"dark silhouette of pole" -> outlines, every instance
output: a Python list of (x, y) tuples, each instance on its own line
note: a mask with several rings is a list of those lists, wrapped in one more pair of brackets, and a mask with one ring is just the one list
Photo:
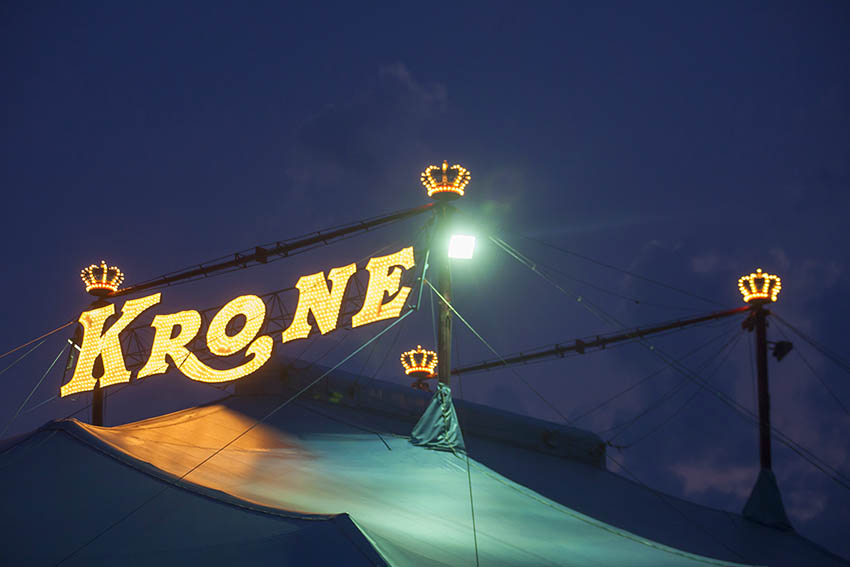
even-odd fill
[(104, 426), (104, 391), (100, 384), (100, 380), (98, 380), (92, 392), (92, 413), (91, 424), (97, 426)]
[[(437, 243), (438, 252), (435, 256), (435, 268), (438, 272), (436, 276), (438, 292), (444, 297), (439, 302), (437, 328), (437, 349), (438, 357), (437, 374), (439, 383), (450, 385), (451, 367), (452, 315), (450, 306), (451, 302), (451, 282), (450, 261), (447, 247), (451, 222), (451, 216), (454, 210), (448, 203), (464, 195), (464, 189), (470, 180), (470, 174), (465, 168), (457, 164), (451, 166), (444, 160), (441, 166), (430, 165), (421, 174), (421, 180), (431, 198), (436, 202), (434, 225), (435, 234), (432, 241)], [(440, 175), (434, 176), (435, 171), (440, 171)]]
[(770, 405), (767, 360), (768, 347), (766, 333), (768, 310), (764, 309), (762, 305), (757, 305), (753, 308), (752, 321), (756, 336), (756, 354), (758, 394), (759, 427), (760, 439), (760, 463), (762, 469), (772, 470), (770, 423)]
[(450, 307), (452, 299), (452, 285), (450, 263), (444, 244), (447, 240), (452, 209), (442, 202), (436, 214), (436, 240), (439, 244), (436, 261), (437, 277), (437, 288), (445, 300), (439, 299), (438, 319), (437, 323), (438, 329), (438, 378), (439, 382), (449, 386), (451, 374), (452, 313)]
[[(750, 304), (750, 315), (742, 324), (742, 328), (755, 333), (755, 352), (757, 368), (760, 470), (749, 497), (742, 511), (743, 516), (750, 520), (776, 528), (786, 530), (793, 530), (786, 513), (776, 478), (772, 470), (770, 410), (769, 386), (767, 360), (768, 346), (766, 331), (768, 324), (767, 318), (770, 313), (766, 306), (775, 301), (781, 289), (781, 281), (778, 276), (765, 273), (760, 269), (739, 279), (739, 288), (746, 302)], [(773, 350), (778, 361), (792, 348), (789, 342), (781, 351)]]

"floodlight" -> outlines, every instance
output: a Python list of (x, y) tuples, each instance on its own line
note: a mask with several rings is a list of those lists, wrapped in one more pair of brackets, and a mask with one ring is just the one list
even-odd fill
[(450, 258), (457, 259), (472, 259), (475, 246), (475, 237), (470, 235), (455, 234), (451, 236), (449, 244), (448, 254)]

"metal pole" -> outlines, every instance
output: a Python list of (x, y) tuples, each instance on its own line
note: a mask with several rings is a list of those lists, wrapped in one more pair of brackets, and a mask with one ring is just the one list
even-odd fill
[(391, 222), (408, 218), (426, 212), (434, 207), (436, 203), (427, 203), (420, 206), (369, 220), (356, 222), (341, 228), (326, 232), (321, 232), (298, 240), (286, 242), (279, 242), (274, 246), (268, 249), (257, 246), (253, 251), (248, 250), (235, 254), (233, 259), (208, 264), (185, 270), (121, 289), (109, 294), (109, 297), (117, 297), (142, 291), (148, 289), (204, 276), (223, 270), (258, 264), (264, 264), (268, 262), (268, 258), (274, 256), (285, 256), (297, 250), (310, 246), (322, 243), (326, 244), (330, 241), (360, 231), (367, 231), (372, 228)]
[(103, 426), (104, 422), (104, 391), (101, 387), (99, 378), (92, 392), (92, 415), (91, 424), (97, 426)]
[(440, 252), (436, 254), (436, 261), (438, 273), (437, 278), (437, 288), (446, 301), (439, 300), (438, 320), (437, 324), (438, 328), (438, 381), (449, 386), (451, 373), (452, 312), (449, 306), (452, 300), (450, 261), (444, 244), (448, 233), (450, 221), (450, 215), (453, 209), (444, 203), (440, 203), (437, 213), (436, 230), (436, 239)]
[(607, 345), (636, 339), (669, 330), (727, 317), (748, 311), (751, 307), (743, 306), (737, 308), (645, 328), (640, 328), (627, 332), (605, 337), (598, 337), (594, 340), (586, 340), (576, 339), (574, 344), (559, 344), (516, 355), (483, 362), (459, 368), (452, 370), (455, 375), (486, 370), (503, 367), (555, 356), (562, 357), (567, 353), (576, 352), (582, 354), (592, 349), (604, 349)]
[(760, 445), (760, 461), (762, 469), (772, 470), (770, 427), (770, 404), (768, 384), (767, 356), (768, 348), (766, 334), (767, 323), (766, 318), (770, 312), (758, 304), (754, 309), (753, 314), (756, 337), (756, 355), (758, 387), (758, 398)]
[[(105, 392), (101, 385), (100, 381), (104, 374), (104, 368), (102, 356), (95, 359), (93, 370), (93, 375), (96, 376), (97, 381), (92, 391), (91, 418), (91, 424), (102, 427), (104, 424), (105, 400)], [(72, 351), (81, 346), (82, 342), (82, 326), (78, 325), (72, 340)], [(89, 305), (89, 309), (99, 308), (109, 305), (109, 301), (99, 298)], [(79, 353), (75, 353), (75, 358), (79, 358)]]

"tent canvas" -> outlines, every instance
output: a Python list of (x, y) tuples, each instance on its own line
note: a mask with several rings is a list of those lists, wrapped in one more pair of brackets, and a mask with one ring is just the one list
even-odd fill
[[(583, 460), (560, 455), (593, 446), (595, 436), (469, 404), (457, 404), (458, 414), (472, 416), (463, 436), (470, 452), (435, 450), (410, 443), (412, 424), (429, 400), (426, 394), (375, 381), (351, 396), (351, 378), (336, 372), (325, 386), (291, 403), (257, 426), (257, 421), (285, 401), (310, 373), (302, 372), (267, 389), (248, 385), (238, 394), (212, 404), (114, 427), (96, 427), (73, 420), (50, 423), (25, 439), (10, 444), (0, 456), (4, 504), (17, 513), (3, 515), (3, 560), (52, 565), (73, 553), (65, 564), (104, 564), (118, 559), (129, 564), (175, 563), (198, 559), (210, 564), (230, 564), (233, 556), (285, 564), (475, 565), (477, 552), (480, 565), (634, 565), (847, 564), (793, 533), (783, 533), (729, 514), (678, 501), (670, 506), (649, 491), (605, 470), (589, 456)], [(563, 446), (538, 448), (540, 432), (557, 432)], [(499, 435), (515, 421), (522, 436)], [(216, 453), (254, 424), (253, 429)], [(401, 412), (408, 403), (420, 409)]]

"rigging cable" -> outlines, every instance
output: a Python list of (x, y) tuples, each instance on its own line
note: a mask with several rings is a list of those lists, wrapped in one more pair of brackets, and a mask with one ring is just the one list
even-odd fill
[(838, 355), (804, 334), (797, 328), (785, 320), (775, 313), (771, 312), (771, 315), (787, 327), (822, 354), (840, 366), (846, 371), (850, 372), (850, 363)]
[[(629, 473), (637, 483), (661, 499), (664, 503), (672, 508), (689, 522), (695, 525), (724, 547), (737, 556), (743, 558), (741, 554), (720, 541), (717, 537), (712, 534), (701, 524), (697, 521), (689, 517), (682, 511), (676, 507), (667, 499), (659, 493), (651, 489), (634, 475)], [(435, 289), (431, 282), (426, 280), (426, 282), (432, 290), (469, 329), (480, 341), (498, 357), (500, 356), (460, 314), (451, 303), (447, 302), (443, 296)], [(569, 421), (555, 408), (544, 398), (545, 402), (557, 412), (567, 424)], [(541, 395), (529, 385), (519, 374), (516, 375), (539, 396)], [(619, 531), (614, 532), (622, 536), (631, 537)], [(638, 541), (644, 544), (648, 543), (641, 537)], [(583, 515), (575, 517), (587, 521)], [(617, 462), (606, 451), (607, 457)], [(620, 466), (625, 471), (625, 466)], [(484, 469), (485, 474), (488, 474), (486, 469)], [(557, 509), (563, 511), (562, 507)]]
[(392, 341), (387, 349), (381, 362), (379, 366), (377, 366), (374, 372), (370, 378), (370, 383), (376, 379), (377, 375), (380, 371), (385, 365), (390, 355), (395, 353), (394, 351), (400, 337), (402, 328), (400, 326), (396, 332)]
[[(368, 255), (363, 257), (359, 259), (357, 263), (362, 263), (366, 259), (373, 256), (390, 247), (399, 243), (396, 240), (395, 242), (381, 247), (377, 249)], [(54, 396), (50, 398), (41, 402), (34, 407), (30, 409), (23, 413), (28, 413), (51, 402), (55, 400), (60, 399), (60, 396)], [(70, 414), (63, 419), (68, 419), (75, 416), (81, 412), (91, 407), (92, 403), (93, 402), (89, 402), (88, 404), (76, 410)], [(308, 340), (304, 348), (300, 352), (299, 357), (303, 357), (303, 356), (313, 345), (315, 341)], [(340, 345), (347, 336), (346, 335), (332, 347), (323, 355), (318, 359), (320, 360), (329, 354), (333, 350)], [(115, 390), (113, 393), (113, 395), (118, 393), (125, 388), (131, 384), (128, 383)], [(414, 241), (419, 237), (424, 230), (425, 227), (423, 225), (414, 237)], [(208, 383), (202, 382), (202, 383), (214, 388), (219, 389), (215, 385)], [(188, 359), (184, 359), (180, 365), (176, 366), (177, 370)], [(204, 312), (209, 311), (217, 308), (215, 307), (206, 309)], [(68, 325), (59, 328), (51, 332), (51, 333), (55, 332)], [(294, 287), (281, 291), (286, 291), (295, 289)], [(165, 370), (167, 371), (169, 365), (167, 363)], [(71, 324), (75, 321), (72, 321), (67, 324)], [(420, 283), (420, 289), (422, 287)], [(311, 365), (306, 368), (308, 368), (313, 365)]]
[(47, 399), (46, 399), (32, 407), (22, 412), (23, 415), (30, 413), (51, 402), (57, 400), (60, 396), (54, 395)]
[[(23, 414), (29, 413), (50, 402), (61, 399), (61, 396), (56, 395), (23, 412)], [(119, 387), (112, 389), (113, 391), (109, 392), (109, 396), (114, 396), (129, 387), (134, 385), (136, 381), (128, 383), (124, 383)], [(88, 404), (65, 416), (62, 420), (68, 419), (89, 408), (94, 404), (91, 400)], [(221, 392), (222, 390), (211, 383), (197, 382)], [(104, 395), (106, 395), (108, 391), (104, 389)], [(218, 399), (223, 399), (228, 396), (224, 396)]]
[[(72, 320), (32, 340), (18, 346), (0, 355), (0, 359), (21, 349), (39, 340), (47, 337), (75, 323), (77, 320)], [(304, 249), (291, 252), (286, 255), (268, 259), (266, 263), (271, 263), (278, 260), (312, 250), (326, 244), (318, 244)], [(245, 269), (250, 266), (242, 266), (218, 272), (213, 275), (205, 275), (204, 279), (218, 275)], [(172, 287), (186, 283), (190, 283), (200, 278), (196, 278), (187, 281), (170, 284), (163, 284), (149, 289), (158, 289), (162, 287)], [(213, 262), (230, 258), (232, 255), (227, 255), (199, 264), (201, 266)], [(340, 242), (364, 233), (360, 232), (336, 239), (334, 242)], [(390, 226), (406, 219), (398, 219), (385, 224), (382, 226)], [(179, 273), (185, 270), (178, 270), (176, 271), (167, 273), (159, 277), (166, 277), (170, 275)], [(155, 278), (141, 282), (139, 285), (141, 285), (160, 278)], [(321, 234), (321, 230), (314, 233), (308, 233), (309, 235), (316, 234)], [(338, 227), (334, 227), (326, 230), (333, 230)], [(292, 240), (301, 237), (296, 237), (288, 240)], [(340, 227), (349, 225), (339, 225)], [(386, 246), (381, 249), (386, 249)]]
[(447, 305), (454, 315), (458, 317), (464, 324), (476, 337), (483, 344), (501, 360), (506, 367), (542, 401), (559, 416), (564, 423), (568, 425), (572, 425), (569, 419), (551, 402), (537, 390), (514, 369), (513, 366), (507, 364), (504, 359), (471, 325), (456, 309), (453, 305), (444, 298), (428, 279), (424, 281), (438, 297), (442, 301)]
[[(656, 347), (642, 336), (639, 341), (651, 352), (660, 358), (672, 367), (708, 391), (740, 415), (758, 427), (760, 422), (758, 416), (722, 391), (714, 387), (689, 369)], [(832, 480), (844, 488), (850, 490), (850, 480), (841, 473), (783, 432), (771, 424), (770, 428), (778, 441), (790, 449), (823, 473)], [(536, 264), (496, 236), (490, 236), (491, 240), (516, 259), (544, 279), (552, 284), (564, 294), (570, 297), (571, 295), (558, 284), (537, 269)], [(582, 302), (582, 296), (577, 296), (576, 301), (583, 304), (589, 310), (607, 322), (612, 321), (622, 326), (616, 319), (588, 302)]]
[(30, 392), (23, 401), (13, 416), (0, 433), (0, 439), (4, 436), (6, 432), (18, 417), (25, 406), (42, 383), (64, 352), (68, 345), (65, 343), (55, 358)]
[[(369, 384), (371, 385), (377, 377), (377, 375), (386, 363), (390, 355), (393, 351), (401, 333), (401, 325), (397, 330), (392, 341), (385, 352), (382, 361), (375, 369), (369, 378)], [(359, 381), (362, 375), (357, 375), (354, 382), (351, 387), (352, 389), (356, 390), (359, 386)], [(376, 350), (377, 346), (380, 341), (375, 341), (372, 351)], [(365, 370), (365, 363), (362, 371)]]
[[(359, 236), (369, 231), (369, 224), (375, 221), (382, 221), (375, 229), (394, 225), (405, 220), (410, 216), (430, 210), (430, 206), (426, 206), (400, 211), (391, 214), (346, 224), (338, 226), (340, 230), (348, 228), (359, 231), (339, 236), (334, 236), (335, 228), (308, 233), (302, 237), (296, 237), (265, 244), (254, 249), (247, 249), (161, 275), (124, 288), (112, 295), (122, 295), (142, 290), (152, 290), (181, 285), (195, 281), (271, 263), (316, 249)], [(302, 238), (310, 238), (316, 241), (291, 250), (280, 250), (287, 241), (297, 245)], [(271, 247), (261, 259), (257, 257), (260, 250)], [(381, 219), (403, 215), (384, 222)], [(216, 265), (216, 261), (225, 263)], [(324, 231), (326, 239), (322, 238)], [(175, 280), (174, 282), (160, 280)], [(257, 262), (249, 265), (248, 262)]]
[[(72, 320), (36, 338), (10, 350), (0, 356), (0, 359), (21, 349), (37, 341), (42, 340), (35, 347), (26, 353), (6, 368), (0, 371), (0, 375), (12, 367), (42, 344), (47, 337), (75, 323), (75, 320)], [(276, 258), (269, 259), (267, 263), (269, 263), (283, 258), (312, 250), (320, 245), (316, 245), (304, 249), (292, 252), (284, 256), (279, 256)], [(59, 396), (55, 396), (41, 402), (32, 408), (31, 408), (23, 413), (29, 413), (59, 398)], [(363, 233), (361, 232), (336, 239), (334, 242), (340, 242), (361, 234)], [(86, 409), (92, 405), (90, 404), (77, 410), (64, 418), (67, 419)], [(372, 255), (377, 254), (391, 246), (392, 244), (381, 247), (371, 254)], [(244, 269), (244, 267), (239, 267), (229, 270), (216, 273), (215, 275), (226, 273), (240, 269)], [(390, 226), (405, 219), (398, 219), (382, 225), (385, 226)], [(205, 263), (208, 263), (229, 258), (230, 258), (229, 254)], [(194, 279), (184, 282), (180, 282), (168, 285), (171, 287), (182, 284), (180, 283), (190, 283), (196, 279)], [(419, 234), (421, 234), (427, 224), (421, 227), (414, 239), (418, 238)], [(313, 344), (309, 341), (302, 354)], [(178, 273), (183, 270), (179, 270), (165, 275), (165, 276)], [(371, 256), (367, 256), (358, 261), (359, 263)], [(317, 232), (308, 234), (321, 234), (322, 230)], [(123, 387), (113, 392), (118, 393)], [(326, 229), (329, 231), (339, 227), (334, 227), (330, 229)], [(339, 225), (340, 227), (349, 225)], [(364, 223), (369, 221), (360, 221)], [(299, 236), (293, 239), (301, 238)], [(146, 280), (150, 282), (154, 280)]]
[(19, 357), (13, 362), (8, 366), (1, 371), (0, 370), (0, 375), (1, 375), (16, 365), (39, 347), (48, 339), (43, 339), (31, 349)]
[[(600, 434), (616, 431), (610, 438), (609, 442), (618, 436), (641, 418), (660, 406), (677, 393), (686, 385), (691, 381), (684, 377), (670, 389), (648, 405), (640, 412), (631, 418), (619, 424), (607, 429), (596, 432)], [(718, 357), (731, 345), (735, 343), (741, 338), (743, 331), (735, 334), (714, 353), (698, 366), (697, 371), (702, 371), (714, 360)]]
[[(44, 334), (38, 337), (16, 347), (0, 355), (0, 359), (1, 359), (39, 340), (44, 339), (57, 332), (75, 323), (77, 321), (73, 320), (60, 326), (55, 329)], [(6, 371), (3, 370), (0, 374)]]
[[(470, 459), (468, 449), (464, 448), (463, 452), (465, 459), (467, 472), (468, 488), (471, 514), (473, 537), (476, 567), (480, 566), (477, 535), (473, 494), (471, 475), (471, 470)], [(458, 360), (460, 360), (457, 337), (455, 334), (453, 338), (454, 345), (453, 349)], [(464, 400), (462, 381), (462, 377), (458, 375), (458, 385), (461, 402)], [(464, 422), (466, 419), (466, 408), (464, 408)], [(463, 430), (460, 424), (460, 419), (458, 415), (458, 426)], [(454, 452), (454, 448), (451, 450)]]
[(409, 310), (397, 319), (348, 355), (342, 360), (305, 386), (252, 424), (179, 477), (172, 484), (168, 484), (138, 505), (103, 529), (86, 542), (79, 546), (55, 565), (60, 565), (64, 563), (139, 510), (168, 490), (172, 485), (176, 485), (228, 447), (291, 403), (372, 343), (415, 311)]
[[(327, 235), (340, 229), (357, 225), (364, 225), (384, 217), (388, 217), (409, 211), (404, 209), (393, 212), (387, 215), (372, 217), (359, 221), (344, 223), (320, 230), (314, 231), (272, 242), (265, 243), (260, 245), (261, 248), (272, 247), (278, 246), (285, 242), (302, 240), (309, 237), (316, 236), (321, 236), (323, 232)], [(255, 251), (249, 248), (237, 252), (232, 254), (223, 255), (197, 264), (193, 264), (185, 268), (172, 271), (150, 279), (139, 283), (144, 284), (161, 278), (177, 274), (189, 269), (206, 264), (227, 260), (234, 256), (241, 254), (247, 255)], [(388, 221), (380, 226), (389, 226), (407, 218), (395, 219), (397, 220)], [(294, 252), (287, 252), (289, 256), (294, 255)], [(363, 230), (368, 233), (368, 228)], [(353, 234), (364, 234), (362, 232)], [(428, 209), (423, 209), (423, 212)]]
[[(837, 395), (828, 385), (814, 369), (813, 367), (799, 349), (794, 349), (800, 357), (801, 359), (815, 377), (843, 410), (850, 417), (850, 411)], [(787, 339), (789, 338), (781, 326), (776, 326), (783, 336), (783, 337)]]
[[(165, 288), (171, 288), (209, 279), (234, 272), (252, 268), (257, 266), (270, 264), (281, 260), (312, 251), (316, 249), (352, 239), (364, 234), (363, 232), (340, 237), (329, 243), (320, 243), (291, 252), (284, 256), (271, 257), (266, 260), (265, 264), (256, 264), (241, 266), (236, 266), (231, 268), (219, 270), (203, 276), (197, 276), (184, 280), (171, 283), (165, 283), (144, 288), (147, 290), (153, 291)], [(136, 284), (140, 286), (159, 278), (157, 278)], [(401, 221), (400, 219), (384, 225), (389, 226)], [(133, 290), (128, 286), (125, 293), (133, 293)], [(168, 273), (159, 277), (168, 277)], [(177, 274), (182, 270), (171, 273)], [(123, 288), (120, 292), (125, 292)]]
[(689, 291), (635, 273), (601, 261), (592, 258), (576, 252), (551, 244), (535, 238), (520, 235), (520, 237), (554, 249), (563, 253), (575, 256), (584, 260), (628, 275), (637, 279), (643, 280), (648, 282), (715, 305), (721, 305), (719, 302), (693, 293)]
[(317, 366), (319, 362), (323, 360), (344, 343), (344, 341), (352, 335), (349, 333), (342, 333), (341, 338), (332, 345), (326, 350), (319, 357), (300, 368), (295, 366), (297, 361), (293, 361), (290, 365), (291, 368), (300, 372), (305, 372)]
[(570, 420), (555, 406), (526, 380), (511, 366), (504, 362), (504, 358), (477, 332), (455, 308), (450, 302), (445, 299), (427, 278), (425, 282), (443, 303), (445, 303), (449, 308), (479, 340), (517, 376), (528, 388), (563, 420), (566, 424), (571, 424)]
[(703, 525), (697, 521), (691, 518), (683, 511), (674, 505), (667, 496), (660, 492), (652, 489), (642, 481), (620, 461), (616, 460), (608, 451), (605, 456), (632, 478), (636, 483), (658, 498), (688, 521), (698, 527), (711, 538), (743, 561), (750, 561), (746, 557), (725, 543), (712, 533)]
[(430, 307), (432, 324), (433, 338), (433, 344), (438, 345), (437, 327), (435, 307), (434, 300), (434, 293), (429, 287)]
[(359, 380), (360, 376), (364, 375), (366, 367), (374, 354), (376, 350), (378, 342), (376, 342), (369, 351), (362, 365), (361, 366), (360, 370), (357, 374), (357, 378), (355, 380), (355, 386)]
[[(158, 367), (153, 374), (157, 374), (167, 372), (172, 365), (178, 371), (193, 354), (189, 353), (177, 364), (175, 359), (172, 364), (165, 360), (165, 365)], [(89, 408), (93, 405), (93, 401), (62, 418), (68, 419)], [(127, 382), (117, 389), (109, 395), (114, 395), (120, 392), (135, 382)], [(246, 317), (246, 324), (261, 316), (265, 319), (266, 313), (261, 314), (263, 315), (256, 314), (251, 317)], [(200, 383), (213, 388), (219, 391), (223, 389), (212, 383), (200, 381)], [(218, 335), (213, 338), (213, 341), (217, 340), (226, 335), (227, 331), (225, 327)], [(49, 402), (60, 398), (62, 396), (56, 396), (40, 403), (35, 407), (39, 407)], [(104, 396), (106, 396), (106, 392), (104, 389)], [(337, 347), (342, 341), (336, 344)], [(36, 408), (31, 408), (30, 412)]]
[[(581, 338), (586, 340), (585, 348), (591, 348), (583, 354), (579, 352), (573, 347), (560, 352), (549, 352), (563, 345), (568, 345), (573, 343), (576, 339), (570, 339), (525, 350), (511, 353), (503, 356), (504, 360), (499, 360), (500, 365), (496, 365), (494, 361), (485, 361), (471, 367), (467, 366), (453, 369), (453, 375), (485, 372), (497, 368), (501, 368), (506, 362), (508, 366), (521, 362), (525, 366), (545, 363), (550, 360), (541, 354), (557, 355), (560, 359), (579, 357), (624, 347), (639, 342), (639, 337), (634, 335), (629, 338), (624, 337), (619, 341), (598, 346), (591, 344), (609, 335), (615, 337), (629, 334), (630, 329), (624, 328), (610, 333)], [(703, 321), (684, 326), (663, 330), (654, 333), (654, 337), (662, 337), (685, 332), (697, 327), (705, 329), (715, 329), (724, 325), (725, 321)], [(641, 330), (632, 328), (632, 332)], [(726, 335), (720, 335), (718, 339)]]
[(603, 311), (581, 295), (576, 295), (567, 291), (556, 281), (539, 270), (536, 264), (497, 236), (491, 235), (490, 239), (505, 252), (558, 289), (564, 295), (572, 298), (586, 309), (606, 323), (614, 325), (621, 328), (626, 327)]
[[(665, 371), (670, 367), (666, 365), (659, 368), (653, 372), (612, 396), (604, 400), (595, 406), (576, 417), (572, 419), (575, 422), (597, 411), (637, 387)], [(722, 333), (710, 339), (704, 343), (689, 351), (678, 359), (679, 363), (683, 361), (704, 348), (727, 335), (728, 330), (724, 330)]]
[[(663, 421), (654, 428), (636, 439), (623, 446), (618, 446), (617, 449), (626, 449), (631, 448), (663, 428), (668, 424), (692, 401), (704, 390), (697, 388), (696, 391), (677, 408)], [(733, 352), (743, 335), (739, 334), (735, 339), (733, 344), (727, 351), (723, 359), (714, 371), (708, 376), (707, 381), (716, 375), (728, 359), (729, 355)], [(612, 437), (609, 442), (615, 437), (621, 434), (625, 430), (621, 430)]]
[(596, 290), (619, 298), (637, 305), (644, 305), (681, 311), (692, 310), (691, 307), (676, 306), (660, 303), (645, 301), (619, 293), (597, 285), (593, 283), (574, 276), (560, 269), (554, 267), (548, 264), (540, 263), (540, 265), (550, 271), (558, 274), (566, 278), (584, 285)]
[[(361, 263), (367, 259), (393, 246), (398, 244), (398, 240), (393, 243), (380, 247), (372, 252), (370, 254), (359, 259), (357, 263)], [(29, 413), (53, 401), (60, 399), (61, 396), (56, 395), (44, 400), (33, 407), (23, 412), (25, 414)], [(86, 405), (65, 416), (63, 419), (68, 419), (91, 407), (92, 403), (91, 402)], [(308, 340), (304, 348), (300, 351), (299, 358), (303, 356), (313, 345), (316, 341)], [(46, 337), (74, 323), (76, 321), (71, 321), (66, 324), (42, 336)], [(340, 345), (347, 336), (343, 336), (341, 340), (337, 342), (334, 346), (321, 357), (320, 360), (331, 351)], [(129, 382), (112, 392), (113, 395), (118, 393), (131, 384)], [(44, 342), (43, 340), (42, 342), (18, 359), (19, 360), (34, 350)], [(204, 382), (200, 382), (218, 390), (220, 389), (213, 384)], [(414, 241), (420, 235), (424, 228), (423, 226), (418, 232), (416, 236), (414, 236)], [(32, 341), (14, 349), (10, 353), (21, 348), (27, 344), (31, 344), (33, 341)], [(216, 309), (216, 307), (205, 309), (204, 312), (209, 311), (212, 309)], [(186, 359), (179, 365), (174, 368), (179, 368), (185, 361)], [(8, 369), (19, 361), (16, 361), (6, 369)], [(288, 288), (289, 291), (296, 288)], [(166, 365), (165, 369), (167, 370), (169, 365)], [(2, 370), (0, 374), (6, 371)], [(158, 369), (162, 371), (162, 368)], [(266, 314), (263, 315), (265, 318)]]
[[(418, 311), (421, 306), (422, 300), (422, 294), (425, 288), (424, 282), (429, 266), (432, 239), (433, 233), (428, 239), (428, 246), (419, 279), (419, 287), (417, 295), (417, 301), (413, 309)], [(381, 361), (369, 378), (369, 385), (374, 382), (378, 374), (385, 365), (390, 355), (393, 351), (400, 337), (402, 327), (399, 327), (392, 341), (385, 352)], [(363, 364), (360, 371), (351, 387), (353, 393), (358, 387), (361, 376), (363, 376), (368, 362), (371, 358), (373, 353), (377, 350), (378, 342), (375, 342), (366, 360)], [(415, 242), (430, 225), (432, 221), (428, 221), (421, 227), (414, 238)]]

